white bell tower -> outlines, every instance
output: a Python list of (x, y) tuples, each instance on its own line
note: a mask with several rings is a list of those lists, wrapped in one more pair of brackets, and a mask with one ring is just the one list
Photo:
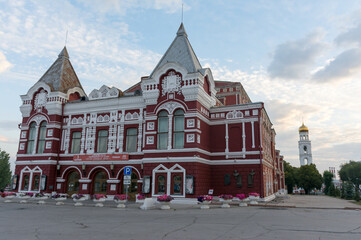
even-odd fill
[(312, 159), (311, 142), (309, 139), (309, 131), (307, 127), (303, 123), (301, 127), (299, 129), (299, 136), (300, 138), (298, 143), (299, 147), (299, 154), (300, 164), (301, 166), (305, 165), (309, 165), (312, 164)]

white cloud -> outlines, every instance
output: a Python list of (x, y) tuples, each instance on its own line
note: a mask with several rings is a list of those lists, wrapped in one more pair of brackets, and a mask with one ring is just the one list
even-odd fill
[[(155, 66), (161, 55), (150, 50), (143, 49), (135, 43), (139, 40), (139, 35), (129, 30), (129, 26), (124, 22), (116, 22), (111, 25), (104, 25), (96, 20), (91, 13), (80, 9), (68, 2), (44, 2), (40, 4), (27, 3), (27, 7), (10, 6), (0, 11), (0, 25), (5, 27), (1, 30), (8, 36), (0, 41), (0, 49), (7, 49), (7, 51), (25, 58), (30, 57), (36, 61), (42, 61), (42, 64), (29, 66), (25, 64), (26, 68), (14, 69), (14, 74), (42, 75), (56, 59), (64, 44), (66, 30), (69, 30), (67, 46), (71, 62), (83, 85), (91, 90), (100, 87), (99, 81), (106, 83), (113, 84), (117, 87), (124, 89), (139, 81), (141, 76), (148, 74)], [(118, 2), (108, 1), (104, 5), (118, 4)], [(113, 25), (117, 27), (117, 31), (114, 31)], [(58, 11), (55, 9), (63, 9)]]
[(0, 73), (4, 72), (8, 70), (12, 67), (12, 65), (7, 59), (5, 55), (0, 51)]
[(335, 42), (339, 45), (344, 45), (349, 46), (350, 44), (354, 44), (361, 45), (361, 23), (357, 25), (357, 26), (350, 29), (349, 29), (343, 33), (342, 33), (336, 37)]
[[(77, 0), (84, 5), (93, 9), (95, 9), (103, 13), (115, 13), (125, 15), (128, 9), (133, 9), (131, 8), (140, 9), (152, 9), (163, 10), (167, 13), (172, 13), (176, 12), (180, 10), (182, 6), (182, 0)], [(187, 4), (185, 9), (190, 9)]]
[(318, 71), (313, 75), (313, 79), (322, 82), (326, 82), (346, 80), (358, 75), (361, 71), (361, 48), (353, 48), (343, 52), (337, 56), (336, 56), (334, 60), (330, 61), (328, 65), (327, 65), (322, 69)]
[(293, 79), (297, 80), (302, 79), (308, 78), (310, 74), (310, 71), (314, 64), (317, 58), (324, 52), (328, 45), (324, 42), (321, 41), (325, 33), (321, 30), (317, 30), (310, 34), (305, 37), (305, 38), (293, 41), (289, 41), (278, 45), (273, 55), (273, 59), (268, 68), (268, 73), (272, 78)]

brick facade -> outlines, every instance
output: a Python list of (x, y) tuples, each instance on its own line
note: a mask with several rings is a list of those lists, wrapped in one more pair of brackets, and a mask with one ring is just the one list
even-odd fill
[[(283, 158), (275, 148), (275, 132), (264, 108), (264, 104), (260, 102), (252, 103), (241, 83), (214, 81), (210, 68), (202, 68), (189, 42), (182, 24), (175, 39), (150, 76), (142, 77), (140, 82), (123, 92), (114, 87), (103, 86), (98, 90), (94, 90), (86, 96), (71, 64), (65, 47), (56, 61), (38, 82), (22, 97), (23, 103), (21, 110), (23, 116), (15, 174), (18, 180), (16, 190), (21, 191), (74, 193), (92, 194), (105, 191), (109, 196), (124, 192), (123, 179), (124, 167), (131, 165), (133, 174), (130, 190), (135, 193), (144, 193), (149, 196), (168, 194), (181, 198), (193, 198), (203, 194), (207, 194), (209, 189), (214, 189), (214, 194), (231, 194), (257, 192), (265, 199), (284, 189)], [(44, 176), (39, 184), (36, 175)], [(46, 132), (40, 129), (46, 124)]]

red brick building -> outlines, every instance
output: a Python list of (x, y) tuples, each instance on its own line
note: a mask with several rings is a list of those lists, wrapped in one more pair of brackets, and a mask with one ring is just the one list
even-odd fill
[(21, 107), (22, 117), (20, 140), (16, 163), (14, 188), (19, 191), (74, 193), (92, 194), (96, 193), (117, 194), (124, 192), (123, 177), (125, 167), (132, 167), (131, 182), (129, 190), (131, 194), (144, 193), (149, 196), (167, 194), (181, 198), (191, 198), (208, 193), (209, 189), (214, 189), (214, 194), (231, 194), (257, 192), (267, 200), (284, 190), (283, 159), (275, 148), (275, 132), (263, 104), (259, 102), (253, 103), (240, 83), (215, 81), (210, 68), (202, 68), (190, 44), (182, 24), (174, 40), (150, 76), (142, 77), (140, 82), (124, 91), (114, 87), (103, 86), (98, 90), (93, 90), (87, 97), (71, 64), (66, 47), (55, 62), (33, 87), (26, 94), (21, 96), (23, 103)]

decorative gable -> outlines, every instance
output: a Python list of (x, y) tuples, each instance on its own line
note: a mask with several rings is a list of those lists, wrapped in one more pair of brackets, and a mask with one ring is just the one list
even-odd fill
[(89, 100), (95, 100), (102, 99), (115, 98), (119, 97), (120, 93), (120, 90), (114, 87), (111, 87), (111, 88), (105, 85), (103, 85), (99, 90), (95, 89), (91, 92), (89, 96)]

